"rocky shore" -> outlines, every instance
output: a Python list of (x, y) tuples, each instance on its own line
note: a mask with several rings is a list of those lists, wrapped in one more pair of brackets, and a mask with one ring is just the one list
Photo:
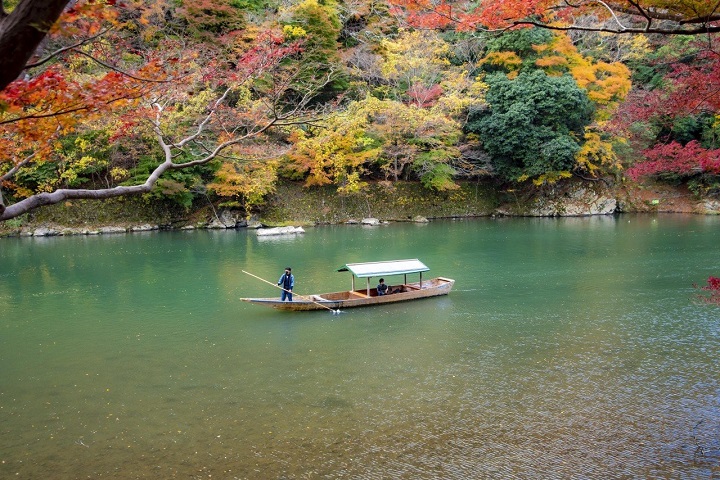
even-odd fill
[[(610, 185), (604, 182), (573, 181), (539, 190), (498, 190), (482, 183), (465, 183), (459, 190), (441, 194), (430, 194), (416, 184), (373, 185), (364, 195), (340, 196), (331, 188), (307, 190), (296, 184), (284, 184), (261, 210), (247, 218), (244, 211), (209, 207), (186, 211), (150, 212), (126, 199), (111, 207), (102, 202), (89, 202), (50, 207), (43, 214), (0, 225), (0, 236), (44, 237), (66, 235), (101, 235), (164, 230), (223, 229), (277, 227), (359, 223), (370, 225), (391, 222), (426, 222), (432, 219), (447, 218), (515, 216), (548, 217), (610, 215), (625, 213), (655, 213), (720, 214), (720, 199), (697, 197), (685, 189), (660, 184), (646, 185)], [(102, 216), (88, 213), (105, 208), (111, 211)], [(132, 211), (144, 212), (141, 218), (133, 218)]]

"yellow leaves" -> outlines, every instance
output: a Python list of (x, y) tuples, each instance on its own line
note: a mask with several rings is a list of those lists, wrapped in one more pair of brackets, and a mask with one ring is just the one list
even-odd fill
[(717, 12), (717, 3), (706, 0), (648, 0), (648, 7), (666, 10), (674, 14), (686, 16), (692, 19), (697, 18), (708, 17)]
[[(368, 170), (395, 176), (401, 173), (405, 166), (417, 162), (426, 171), (432, 171), (437, 165), (445, 165), (459, 156), (459, 150), (455, 147), (462, 134), (462, 125), (454, 116), (476, 99), (469, 98), (466, 92), (471, 90), (482, 91), (485, 84), (470, 80), (466, 74), (458, 71), (456, 76), (449, 76), (443, 87), (449, 91), (433, 108), (422, 108), (396, 101), (369, 96), (361, 100), (350, 103), (344, 112), (339, 112), (325, 119), (323, 129), (296, 131), (289, 136), (295, 147), (288, 156), (297, 171), (306, 174), (306, 187), (337, 184), (339, 193), (353, 193), (361, 190), (365, 185), (361, 180)], [(451, 183), (442, 181), (448, 171), (439, 169), (436, 183), (444, 189), (452, 189)]]
[(33, 195), (34, 193), (31, 189), (24, 187), (15, 185), (14, 192), (17, 197), (22, 198), (27, 198)]
[(391, 80), (405, 83), (409, 85), (416, 83), (422, 83), (426, 85), (430, 85), (438, 82), (450, 66), (448, 58), (450, 47), (434, 32), (420, 30), (412, 31), (401, 30), (396, 40), (384, 39), (380, 42), (380, 46), (383, 59), (381, 66), (382, 73)]
[(354, 170), (345, 176), (345, 183), (338, 188), (338, 193), (345, 194), (350, 194), (362, 192), (363, 188), (367, 186), (367, 182), (362, 182), (360, 179), (360, 172)]
[(319, 186), (336, 182), (345, 192), (356, 191), (364, 185), (359, 180), (364, 170), (364, 165), (377, 159), (381, 152), (377, 145), (377, 140), (368, 135), (367, 130), (373, 118), (382, 110), (380, 106), (383, 102), (372, 97), (360, 102), (353, 102), (345, 112), (338, 113), (328, 118), (324, 129), (314, 132), (314, 135), (304, 132), (295, 132), (290, 136), (296, 146), (289, 156), (298, 170), (307, 171), (306, 186)]
[(105, 164), (108, 162), (104, 160), (99, 160), (91, 156), (82, 156), (75, 164), (76, 167), (82, 169), (86, 169), (92, 166), (95, 166), (99, 164)]
[(111, 178), (115, 181), (121, 181), (129, 177), (129, 171), (123, 168), (117, 167), (113, 167), (110, 171)]
[(616, 102), (622, 100), (629, 92), (631, 87), (630, 70), (623, 64), (618, 62), (610, 64), (603, 62), (599, 62), (593, 66), (593, 71), (595, 79), (593, 83), (588, 85), (588, 95), (591, 100), (597, 103), (605, 105), (611, 102)]
[(207, 112), (207, 108), (217, 99), (217, 93), (211, 89), (207, 88), (187, 97), (184, 102), (179, 108), (175, 108), (171, 110), (165, 110), (163, 113), (163, 120), (170, 126), (175, 126), (178, 122), (182, 122), (187, 118), (200, 116)]
[(596, 80), (596, 76), (592, 67), (589, 63), (584, 63), (572, 69), (572, 75), (579, 87), (586, 89)]
[(78, 175), (76, 171), (72, 169), (68, 169), (70, 170), (65, 170), (60, 176), (60, 178), (66, 181), (70, 185), (74, 184), (78, 177)]
[(651, 53), (653, 49), (647, 37), (641, 34), (637, 34), (630, 36), (619, 36), (615, 35), (612, 39), (617, 45), (618, 56), (618, 60), (623, 62), (635, 60), (640, 60), (647, 57)]
[(341, 112), (331, 116), (326, 121), (325, 128), (312, 135), (305, 132), (295, 132), (292, 136), (296, 147), (294, 152), (295, 158), (304, 162), (304, 166), (316, 174), (334, 164), (346, 165), (350, 167), (356, 167), (374, 157), (378, 153), (372, 147), (376, 142), (366, 134), (367, 128), (371, 119), (379, 112), (382, 101), (371, 97), (365, 101), (353, 102), (345, 112)]
[(59, 154), (65, 160), (59, 163), (59, 176), (57, 180), (53, 180), (47, 184), (55, 186), (64, 182), (66, 185), (73, 186), (79, 181), (82, 181), (84, 176), (93, 171), (107, 167), (109, 162), (103, 159), (99, 159), (89, 155), (83, 156), (80, 159), (68, 158), (65, 155)]
[(75, 139), (75, 144), (81, 152), (85, 152), (86, 151), (91, 147), (91, 143), (85, 138), (81, 137), (79, 137)]
[(283, 28), (283, 33), (285, 38), (289, 40), (299, 39), (301, 38), (305, 38), (308, 34), (306, 30), (299, 26), (285, 25)]
[(491, 52), (486, 57), (481, 60), (480, 64), (487, 64), (499, 67), (503, 67), (509, 71), (514, 71), (520, 68), (522, 64), (522, 60), (515, 52), (504, 51), (500, 52)]
[(586, 129), (584, 137), (585, 142), (577, 153), (575, 157), (578, 167), (593, 175), (601, 166), (606, 170), (611, 168), (618, 169), (622, 169), (619, 159), (614, 151), (610, 142), (602, 140), (601, 136), (597, 133)]
[[(533, 184), (536, 186), (541, 186), (547, 184), (553, 184), (563, 179), (572, 177), (571, 172), (567, 171), (552, 171), (543, 174), (532, 180)], [(524, 175), (520, 178), (524, 177), (520, 182), (524, 181), (528, 179), (527, 175)]]
[(303, 10), (320, 8), (320, 3), (316, 0), (304, 0), (298, 4), (297, 7), (298, 8)]

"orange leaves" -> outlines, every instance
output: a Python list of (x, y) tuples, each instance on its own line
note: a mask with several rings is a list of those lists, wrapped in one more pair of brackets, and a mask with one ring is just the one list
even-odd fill
[(631, 85), (630, 76), (630, 70), (622, 63), (593, 62), (593, 60), (580, 54), (567, 35), (557, 33), (550, 44), (532, 47), (541, 57), (535, 61), (535, 65), (543, 69), (551, 75), (571, 74), (579, 86), (587, 91), (589, 99), (599, 105), (608, 106), (623, 100), (630, 90)]
[(259, 204), (265, 196), (275, 191), (275, 183), (277, 179), (277, 168), (274, 162), (269, 163), (253, 162), (249, 164), (223, 163), (213, 182), (207, 185), (208, 189), (221, 197), (241, 199), (245, 202), (246, 207)]
[(512, 21), (533, 16), (544, 19), (556, 2), (549, 0), (493, 0), (476, 3), (474, 7), (464, 2), (446, 1), (437, 3), (427, 0), (391, 0), (392, 11), (397, 14), (405, 13), (410, 24), (422, 28), (432, 28), (443, 29), (452, 27), (458, 31), (473, 31), (486, 28), (493, 29), (505, 28), (512, 25)]
[[(627, 96), (631, 88), (630, 71), (624, 64), (619, 62), (609, 63), (601, 61), (597, 62), (579, 52), (567, 34), (561, 33), (551, 34), (551, 40), (541, 44), (533, 44), (532, 49), (536, 56), (529, 56), (534, 62), (535, 67), (542, 69), (549, 76), (560, 76), (569, 74), (573, 77), (578, 86), (586, 91), (589, 99), (599, 106), (610, 109)], [(521, 58), (515, 51), (494, 51), (489, 53), (481, 60), (481, 64), (498, 68), (508, 73), (508, 78), (515, 78), (518, 71), (525, 67), (524, 61), (528, 61), (528, 58)]]
[(479, 2), (468, 2), (464, 0), (448, 0), (437, 2), (426, 0), (390, 0), (393, 14), (404, 16), (411, 25), (421, 28), (452, 29), (459, 31), (497, 30), (526, 25), (534, 25), (554, 29), (605, 31), (616, 33), (681, 33), (698, 35), (720, 31), (717, 2), (705, 0), (621, 0), (603, 2), (580, 0), (576, 2), (559, 2), (555, 0), (486, 0)]
[(518, 19), (523, 19), (532, 16), (536, 16), (541, 18), (546, 16), (548, 7), (557, 2), (545, 0), (527, 0), (519, 1), (497, 0), (493, 0), (489, 2), (483, 2), (479, 18), (482, 24), (490, 28), (504, 28), (509, 26), (509, 20)]
[(82, 36), (93, 36), (100, 32), (103, 28), (107, 28), (118, 24), (119, 9), (117, 8), (115, 1), (101, 0), (103, 1), (88, 0), (78, 2), (64, 12), (51, 31), (52, 33), (67, 37)]
[(30, 138), (44, 135), (43, 128), (39, 128), (38, 121), (51, 119), (51, 125), (45, 125), (45, 128), (68, 127), (78, 121), (77, 115), (81, 114), (86, 116), (101, 113), (112, 106), (117, 107), (118, 102), (126, 102), (131, 101), (138, 96), (139, 88), (137, 82), (117, 72), (110, 72), (97, 79), (82, 80), (70, 79), (57, 68), (53, 67), (34, 78), (27, 80), (19, 80), (12, 83), (0, 93), (0, 100), (5, 105), (5, 110), (0, 116), (0, 125), (15, 124), (15, 128), (22, 132)]

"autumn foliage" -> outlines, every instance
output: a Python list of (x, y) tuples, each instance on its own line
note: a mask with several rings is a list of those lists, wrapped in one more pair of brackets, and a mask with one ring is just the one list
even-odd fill
[(672, 173), (681, 176), (691, 176), (706, 173), (720, 176), (720, 149), (706, 149), (694, 140), (684, 145), (675, 142), (660, 145), (645, 151), (646, 160), (628, 169), (627, 175), (636, 180), (644, 176), (656, 175), (663, 173)]
[[(221, 153), (224, 158), (252, 158), (258, 138), (283, 125), (304, 123), (316, 90), (329, 81), (327, 76), (304, 75), (299, 80), (297, 66), (286, 61), (302, 53), (301, 40), (287, 40), (277, 29), (233, 31), (241, 22), (218, 27), (222, 42), (178, 36), (173, 30), (189, 20), (165, 2), (156, 2), (147, 7), (140, 2), (119, 4), (89, 2), (76, 4), (67, 11), (47, 44), (54, 50), (47, 59), (27, 68), (28, 75), (13, 82), (0, 93), (0, 161), (0, 180), (4, 195), (16, 201), (0, 211), (0, 218), (10, 218), (38, 206), (75, 198), (102, 198), (135, 193), (160, 194), (189, 203), (192, 190), (211, 180), (220, 163), (212, 163)], [(246, 198), (257, 203), (257, 192), (270, 192), (274, 177), (265, 177), (263, 188), (245, 187)], [(218, 192), (226, 192), (235, 179), (221, 174), (213, 185)], [(211, 15), (239, 16), (239, 11), (226, 6)], [(251, 171), (249, 178), (264, 177)]]
[[(492, 0), (473, 4), (452, 1), (394, 0), (389, 4), (340, 4), (315, 0), (267, 4), (253, 0), (204, 0), (196, 2), (86, 0), (72, 3), (47, 30), (47, 37), (0, 93), (0, 219), (13, 218), (40, 206), (72, 199), (138, 194), (148, 201), (174, 201), (188, 208), (197, 199), (249, 210), (259, 208), (282, 178), (304, 182), (307, 187), (332, 186), (342, 195), (362, 194), (369, 181), (419, 181), (431, 192), (452, 192), (462, 179), (488, 179), (499, 184), (547, 185), (575, 175), (589, 180), (667, 178), (694, 183), (704, 192), (720, 191), (719, 151), (720, 59), (715, 47), (717, 14), (706, 2), (661, 0), (562, 3), (546, 0)], [(39, 0), (21, 0), (14, 9), (0, 9), (0, 50), (7, 21)], [(618, 30), (635, 36), (606, 34)]]
[(413, 0), (392, 0), (393, 12), (405, 18), (410, 24), (423, 28), (454, 29), (461, 32), (506, 29), (518, 26), (536, 26), (558, 30), (600, 31), (626, 33), (703, 34), (720, 31), (719, 18), (716, 3), (700, 0), (623, 0), (600, 2), (583, 0), (576, 2), (558, 2), (554, 0), (491, 0), (482, 2)]
[(720, 278), (712, 276), (710, 276), (707, 281), (707, 284), (703, 286), (693, 285), (693, 287), (703, 292), (702, 294), (698, 294), (696, 298), (706, 303), (720, 305)]

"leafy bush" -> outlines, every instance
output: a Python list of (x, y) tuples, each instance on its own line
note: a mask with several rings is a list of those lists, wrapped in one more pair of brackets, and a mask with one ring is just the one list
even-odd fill
[(580, 149), (584, 129), (593, 119), (593, 107), (586, 94), (570, 76), (550, 77), (541, 71), (522, 73), (512, 81), (502, 74), (489, 74), (486, 80), (490, 87), (487, 96), (489, 109), (471, 112), (466, 131), (478, 134), (486, 151), (491, 155), (491, 163), (500, 178), (506, 181), (519, 181), (544, 175), (549, 173), (571, 170), (575, 164), (575, 155)]
[(421, 177), (421, 182), (424, 187), (428, 189), (440, 192), (442, 191), (455, 190), (461, 188), (452, 180), (456, 172), (453, 168), (446, 164), (437, 164)]

